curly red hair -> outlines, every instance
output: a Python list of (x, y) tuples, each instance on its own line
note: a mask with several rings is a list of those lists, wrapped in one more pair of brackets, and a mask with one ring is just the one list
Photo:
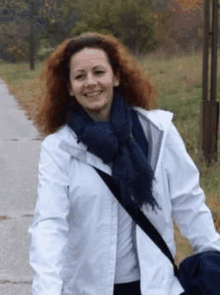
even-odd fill
[(115, 37), (98, 33), (84, 33), (77, 37), (68, 39), (58, 46), (54, 52), (49, 57), (46, 62), (46, 65), (40, 75), (41, 86), (43, 86), (40, 96), (40, 103), (35, 118), (35, 122), (38, 126), (39, 129), (45, 136), (55, 132), (65, 124), (67, 113), (70, 109), (75, 109), (79, 106), (77, 101), (72, 98), (69, 94), (69, 87), (70, 83), (69, 78), (70, 70), (69, 65), (71, 56), (84, 48), (94, 48), (104, 50), (107, 55), (109, 62), (112, 67), (114, 74), (120, 76), (120, 87), (122, 86), (125, 91), (125, 98), (131, 106), (138, 106), (149, 110), (156, 106), (157, 92), (149, 77), (139, 63), (119, 41)]

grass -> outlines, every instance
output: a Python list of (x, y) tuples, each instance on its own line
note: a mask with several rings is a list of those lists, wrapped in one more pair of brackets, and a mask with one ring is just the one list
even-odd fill
[(35, 98), (39, 91), (40, 85), (38, 77), (43, 66), (43, 62), (37, 63), (34, 71), (29, 71), (29, 65), (26, 63), (14, 64), (0, 63), (0, 76), (9, 86), (10, 92), (14, 95), (17, 100), (19, 107), (24, 110), (28, 118), (31, 119), (35, 112), (36, 106), (36, 102)]
[[(200, 161), (199, 142), (200, 118), (200, 112), (202, 97), (202, 52), (188, 55), (178, 55), (167, 58), (163, 56), (149, 55), (140, 61), (141, 63), (149, 73), (154, 83), (157, 87), (159, 96), (158, 103), (158, 108), (169, 110), (174, 113), (174, 117), (173, 121), (180, 133), (186, 145), (187, 150), (199, 169), (201, 185), (206, 195), (206, 201), (212, 213), (216, 228), (220, 233), (220, 139), (220, 135), (218, 139), (218, 162), (208, 168), (205, 163)], [(29, 71), (29, 64), (20, 64), (16, 65), (0, 63), (0, 76), (10, 87), (11, 91), (15, 96), (21, 108), (25, 110), (27, 115), (30, 119), (33, 115), (36, 107), (35, 98), (39, 91), (39, 82), (37, 77), (43, 66), (43, 61), (36, 65), (36, 71)], [(192, 254), (192, 249), (185, 238), (182, 237), (175, 225), (175, 237), (177, 245), (177, 264), (186, 256)], [(218, 60), (218, 82), (220, 82), (220, 57)], [(220, 98), (220, 83), (218, 83), (217, 97)]]
[[(216, 227), (219, 233), (220, 231), (220, 149), (220, 135), (218, 135), (218, 162), (208, 168), (205, 163), (200, 161), (199, 135), (200, 133), (200, 120), (202, 96), (202, 52), (189, 55), (177, 55), (167, 59), (159, 57), (161, 56), (150, 55), (141, 61), (157, 86), (159, 96), (158, 105), (159, 108), (169, 110), (174, 113), (174, 123), (178, 129), (185, 143), (187, 149), (190, 155), (196, 164), (200, 172), (200, 179), (201, 185), (206, 195), (206, 202), (212, 212)], [(180, 262), (184, 257), (193, 253), (192, 249), (188, 242), (180, 233), (175, 225), (175, 239), (177, 243), (177, 262)], [(220, 82), (220, 52), (219, 50), (218, 67), (218, 82)], [(220, 83), (218, 83), (217, 99), (220, 97)]]

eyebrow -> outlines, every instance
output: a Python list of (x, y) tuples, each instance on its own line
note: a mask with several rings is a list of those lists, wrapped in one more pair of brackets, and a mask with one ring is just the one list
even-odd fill
[[(74, 71), (75, 73), (80, 72), (84, 72), (86, 71), (82, 69), (78, 69)], [(105, 67), (103, 65), (99, 65), (97, 66), (96, 66), (92, 69), (98, 69), (96, 68)]]

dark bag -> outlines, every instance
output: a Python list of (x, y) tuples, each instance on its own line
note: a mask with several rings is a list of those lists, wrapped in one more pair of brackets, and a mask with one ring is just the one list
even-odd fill
[(133, 219), (142, 229), (154, 242), (160, 249), (170, 260), (173, 265), (175, 275), (179, 280), (185, 291), (185, 292), (181, 294), (188, 295), (220, 295), (220, 251), (208, 251), (196, 254), (189, 257), (183, 260), (178, 269), (176, 265), (173, 257), (168, 247), (163, 239), (155, 227), (151, 223), (144, 214), (138, 207), (134, 202), (132, 205), (127, 205), (123, 204), (118, 184), (116, 180), (107, 174), (100, 170), (94, 167), (111, 191), (120, 203), (130, 215)]
[(184, 259), (179, 267), (179, 273), (178, 277), (181, 283), (185, 290), (184, 294), (191, 295), (195, 294), (202, 295), (215, 295), (220, 294), (220, 251), (206, 251), (201, 253), (196, 254)]

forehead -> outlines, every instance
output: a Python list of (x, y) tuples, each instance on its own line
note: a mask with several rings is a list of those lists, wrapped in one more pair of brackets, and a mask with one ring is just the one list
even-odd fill
[(70, 60), (70, 67), (75, 71), (81, 69), (88, 68), (96, 66), (105, 66), (110, 67), (107, 56), (104, 50), (100, 49), (85, 48), (83, 49), (72, 56)]

